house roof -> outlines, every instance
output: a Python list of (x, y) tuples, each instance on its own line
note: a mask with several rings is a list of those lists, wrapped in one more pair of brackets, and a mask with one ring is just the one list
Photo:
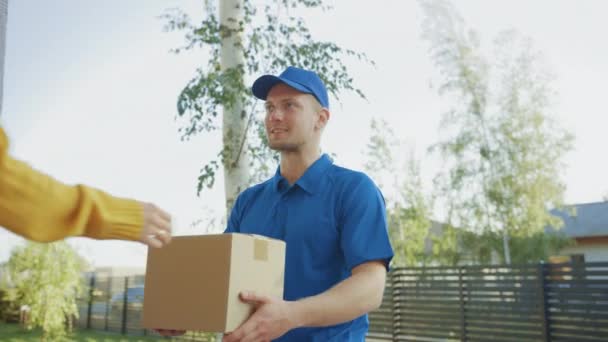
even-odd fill
[(600, 202), (570, 205), (561, 210), (554, 209), (550, 213), (563, 219), (564, 223), (562, 230), (568, 237), (574, 238), (608, 236), (608, 201)]

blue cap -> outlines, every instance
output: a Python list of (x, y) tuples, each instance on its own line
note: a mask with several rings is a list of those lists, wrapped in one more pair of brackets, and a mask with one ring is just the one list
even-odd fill
[(272, 87), (279, 83), (283, 83), (301, 92), (313, 95), (324, 108), (329, 108), (328, 94), (324, 83), (316, 73), (308, 70), (294, 67), (289, 67), (278, 76), (270, 75), (264, 75), (260, 77), (253, 83), (252, 89), (253, 95), (260, 99), (266, 100), (268, 94)]

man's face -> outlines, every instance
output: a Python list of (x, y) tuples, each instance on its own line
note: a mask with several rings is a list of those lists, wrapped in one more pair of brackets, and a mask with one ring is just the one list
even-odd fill
[(280, 83), (272, 88), (268, 94), (265, 105), (266, 109), (265, 126), (270, 148), (279, 151), (293, 152), (298, 151), (305, 145), (314, 143), (318, 145), (320, 131), (324, 124), (323, 120), (320, 115), (322, 110), (321, 106), (312, 95), (300, 92), (284, 84)]

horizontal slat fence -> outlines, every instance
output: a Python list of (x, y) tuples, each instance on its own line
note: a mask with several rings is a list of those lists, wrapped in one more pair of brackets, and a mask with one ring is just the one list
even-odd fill
[(580, 263), (582, 264), (548, 265), (547, 270), (546, 294), (549, 332), (552, 341), (608, 341), (608, 263)]
[(387, 289), (381, 308), (370, 314), (370, 336), (377, 340), (406, 341), (576, 341), (608, 341), (608, 263), (587, 263), (466, 266), (454, 267), (395, 268), (389, 273)]
[[(370, 325), (368, 341), (490, 341), (494, 342), (545, 341), (561, 342), (570, 341), (608, 341), (608, 262), (600, 263), (537, 264), (508, 266), (502, 265), (408, 268), (394, 267), (389, 274), (382, 306), (369, 315)], [(131, 297), (127, 293), (138, 293), (135, 288), (143, 286), (143, 276), (133, 277), (107, 277), (92, 275), (87, 282), (89, 286), (86, 297), (79, 301), (78, 327), (132, 335), (156, 335), (141, 328), (141, 298)], [(213, 341), (212, 335), (191, 333), (185, 339), (192, 341)]]

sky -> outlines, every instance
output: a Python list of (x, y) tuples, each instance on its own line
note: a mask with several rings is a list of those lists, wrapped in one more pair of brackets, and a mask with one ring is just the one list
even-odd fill
[[(163, 21), (157, 17), (169, 8), (179, 7), (195, 19), (203, 16), (202, 1), (187, 0), (75, 1), (10, 0), (9, 7), (3, 105), (0, 121), (11, 139), (11, 154), (64, 182), (93, 185), (116, 195), (154, 202), (171, 213), (178, 223), (176, 233), (180, 235), (205, 233), (203, 226), (191, 227), (190, 223), (198, 219), (208, 220), (223, 215), (223, 189), (219, 186), (196, 197), (196, 178), (202, 165), (217, 153), (221, 138), (216, 134), (200, 136), (186, 142), (180, 141), (175, 120), (177, 95), (199, 66), (206, 63), (205, 55), (198, 51), (176, 55), (168, 51), (184, 44), (183, 34), (163, 32)], [(435, 71), (428, 55), (428, 44), (421, 39), (422, 13), (417, 1), (395, 1), (333, 0), (331, 12), (306, 11), (305, 19), (315, 38), (336, 42), (341, 46), (366, 53), (377, 65), (348, 63), (355, 83), (367, 95), (367, 101), (347, 93), (332, 102), (330, 123), (324, 134), (323, 150), (337, 154), (337, 164), (361, 170), (371, 118), (384, 118), (421, 160), (422, 177), (427, 186), (440, 167), (437, 158), (427, 156), (425, 150), (438, 139), (439, 123), (444, 105), (431, 86)], [(602, 16), (608, 6), (605, 1), (512, 0), (507, 1), (459, 0), (456, 7), (469, 25), (480, 33), (483, 44), (488, 45), (499, 31), (513, 28), (532, 39), (557, 77), (554, 114), (576, 138), (573, 151), (566, 156), (563, 179), (567, 186), (565, 197), (567, 204), (600, 201), (608, 192), (608, 160), (604, 157), (608, 139), (606, 132), (605, 81), (608, 77), (608, 43), (601, 34), (608, 31), (608, 24)], [(70, 238), (70, 243), (95, 266), (145, 266), (146, 248), (138, 243)], [(0, 262), (7, 261), (12, 248), (23, 243), (22, 238), (0, 229)], [(213, 226), (216, 232), (223, 229), (219, 221)]]

